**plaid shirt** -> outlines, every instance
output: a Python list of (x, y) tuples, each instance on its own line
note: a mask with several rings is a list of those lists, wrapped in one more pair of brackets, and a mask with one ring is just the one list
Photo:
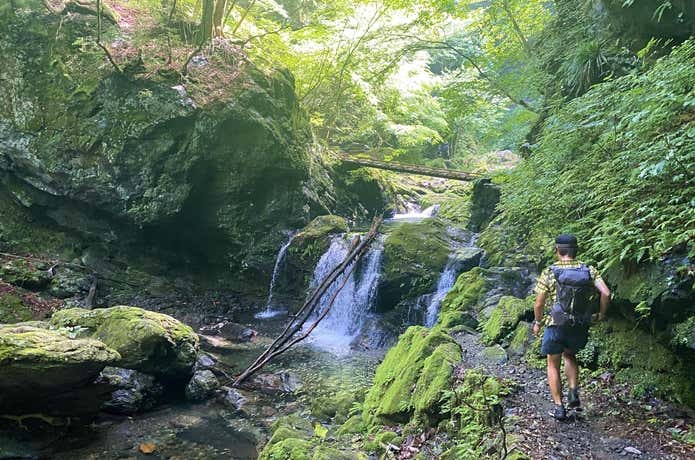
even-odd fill
[[(583, 263), (577, 260), (572, 260), (570, 261), (559, 261), (553, 264), (542, 272), (537, 280), (534, 292), (537, 295), (541, 293), (545, 293), (545, 312), (548, 313), (555, 300), (557, 294), (555, 277), (550, 267), (569, 268), (579, 268)], [(593, 281), (602, 280), (600, 272), (595, 268), (593, 266), (587, 265)], [(544, 315), (548, 317), (547, 325), (553, 325), (553, 321), (551, 315)]]

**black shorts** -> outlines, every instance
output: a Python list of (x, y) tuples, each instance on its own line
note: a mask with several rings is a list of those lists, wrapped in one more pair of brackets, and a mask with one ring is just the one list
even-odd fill
[(550, 326), (546, 327), (542, 340), (541, 347), (541, 354), (546, 355), (553, 355), (560, 354), (567, 350), (574, 354), (581, 350), (587, 344), (589, 325), (576, 325), (574, 326)]

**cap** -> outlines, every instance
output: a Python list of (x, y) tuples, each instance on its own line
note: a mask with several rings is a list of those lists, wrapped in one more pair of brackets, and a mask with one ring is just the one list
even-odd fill
[(555, 242), (557, 247), (567, 247), (574, 248), (578, 247), (577, 240), (575, 236), (571, 234), (561, 234), (556, 238)]

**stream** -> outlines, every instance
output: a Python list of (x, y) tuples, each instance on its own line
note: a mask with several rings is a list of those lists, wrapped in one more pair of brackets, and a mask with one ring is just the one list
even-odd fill
[[(90, 427), (75, 428), (52, 438), (38, 440), (30, 439), (17, 448), (17, 457), (36, 456), (61, 460), (76, 459), (164, 458), (175, 459), (256, 459), (261, 446), (267, 441), (269, 428), (279, 417), (296, 413), (309, 417), (313, 401), (322, 396), (330, 397), (341, 391), (356, 391), (369, 387), (376, 369), (386, 350), (377, 346), (357, 347), (355, 342), (376, 344), (383, 340), (374, 307), (383, 259), (385, 235), (381, 235), (358, 263), (356, 269), (337, 281), (320, 302), (314, 319), (327, 307), (327, 302), (342, 281), (346, 284), (337, 297), (329, 313), (305, 342), (296, 346), (267, 365), (257, 377), (264, 379), (280, 378), (282, 388), (256, 388), (239, 390), (248, 402), (239, 410), (221, 396), (199, 404), (187, 403), (178, 397), (158, 406), (155, 410), (129, 417), (101, 414)], [(253, 340), (245, 343), (233, 343), (213, 337), (202, 336), (201, 348), (215, 358), (228, 375), (238, 374), (255, 359), (281, 330), (287, 318), (288, 308), (274, 300), (273, 290), (277, 276), (283, 268), (283, 260), (295, 234), (290, 234), (278, 251), (264, 307), (251, 308), (233, 319), (258, 332)], [(424, 324), (430, 327), (434, 324), (442, 301), (454, 283), (461, 269), (452, 247), (452, 256), (440, 274), (435, 291), (415, 299), (423, 311)], [(308, 290), (314, 289), (329, 272), (340, 263), (348, 252), (351, 235), (333, 235), (329, 246), (316, 265)], [(414, 206), (408, 213), (394, 215), (388, 225), (420, 221), (436, 213), (435, 206), (424, 211)], [(144, 455), (143, 447), (154, 447), (154, 452)], [(232, 383), (223, 379), (223, 386)]]

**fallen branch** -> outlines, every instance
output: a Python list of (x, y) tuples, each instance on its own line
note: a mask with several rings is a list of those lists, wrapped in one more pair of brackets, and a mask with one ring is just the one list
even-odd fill
[[(309, 297), (296, 315), (292, 317), (283, 331), (275, 340), (247, 369), (238, 376), (233, 385), (235, 387), (259, 370), (275, 357), (283, 353), (296, 344), (307, 338), (318, 325), (327, 315), (340, 292), (347, 282), (351, 273), (355, 270), (358, 261), (364, 254), (371, 243), (376, 237), (383, 218), (376, 218), (366, 236), (360, 241), (359, 236), (354, 239), (348, 254), (342, 262), (329, 273)], [(345, 276), (343, 280), (329, 300), (326, 308), (306, 332), (299, 336), (295, 337), (315, 310), (320, 300), (341, 274)]]

